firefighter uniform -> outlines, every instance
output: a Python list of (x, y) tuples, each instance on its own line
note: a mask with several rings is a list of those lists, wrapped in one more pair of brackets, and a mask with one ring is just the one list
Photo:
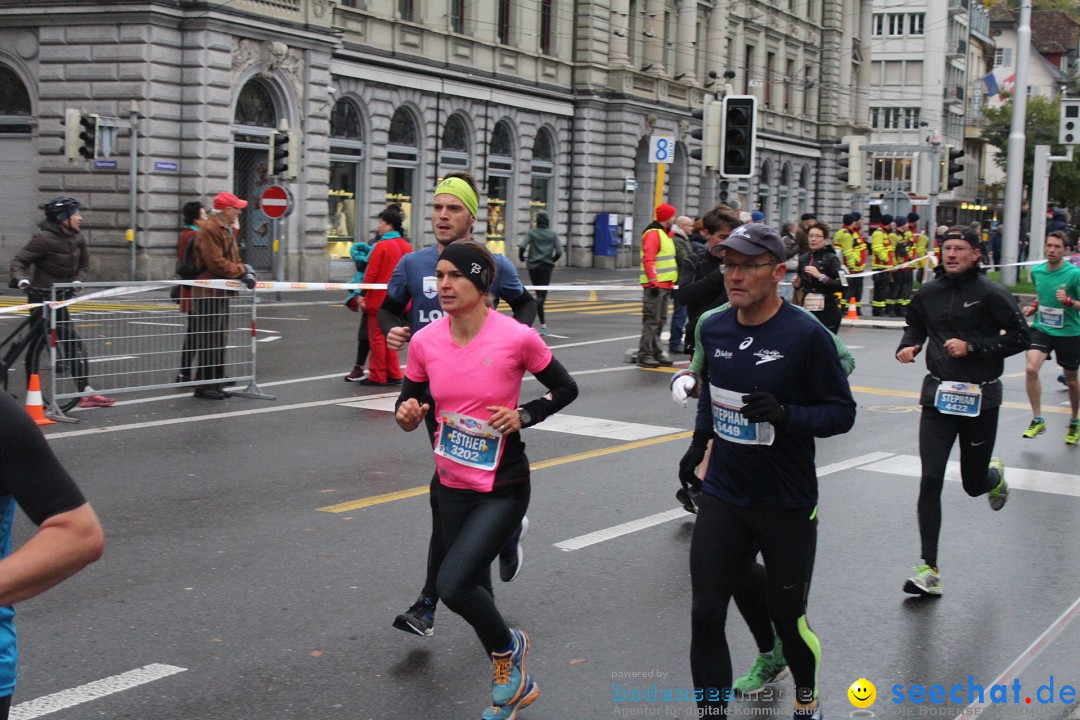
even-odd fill
[[(854, 214), (846, 214), (843, 218), (844, 225), (837, 232), (834, 237), (834, 246), (840, 250), (846, 271), (849, 275), (865, 271), (868, 252), (868, 247), (866, 242), (859, 233), (856, 219)], [(856, 313), (861, 314), (861, 305), (863, 286), (863, 277), (848, 277), (848, 298), (843, 298), (850, 306), (850, 298), (855, 298)]]
[(873, 287), (872, 316), (884, 316), (890, 314), (891, 301), (892, 269), (895, 264), (894, 248), (892, 236), (892, 229), (893, 217), (889, 215), (882, 215), (881, 224), (873, 233), (871, 237), (872, 269), (876, 272), (873, 276)]

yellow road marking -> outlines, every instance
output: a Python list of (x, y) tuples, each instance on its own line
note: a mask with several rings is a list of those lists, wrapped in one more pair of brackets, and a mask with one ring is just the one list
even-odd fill
[[(538, 462), (530, 464), (530, 469), (533, 471), (635, 449), (671, 441), (688, 438), (693, 435), (693, 431), (688, 431), (635, 441)], [(425, 485), (408, 489), (318, 508), (319, 511), (335, 513), (346, 512), (428, 493), (429, 486)]]

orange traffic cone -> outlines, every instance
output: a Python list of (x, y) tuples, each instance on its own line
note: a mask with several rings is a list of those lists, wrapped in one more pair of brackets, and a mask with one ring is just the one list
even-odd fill
[(857, 298), (853, 296), (850, 299), (848, 307), (848, 311), (845, 319), (850, 320), (858, 320), (857, 307)]
[(45, 416), (39, 378), (37, 374), (31, 374), (27, 389), (26, 406), (26, 410), (37, 425), (57, 424)]

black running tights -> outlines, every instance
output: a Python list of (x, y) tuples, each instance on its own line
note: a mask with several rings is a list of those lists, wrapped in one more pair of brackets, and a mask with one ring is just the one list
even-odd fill
[(438, 501), (442, 524), (446, 553), (438, 574), (437, 587), (439, 595), (446, 606), (461, 616), (472, 626), (486, 649), (493, 652), (503, 652), (511, 647), (511, 636), (507, 625), (496, 606), (491, 592), (483, 586), (486, 572), (490, 572), (490, 565), (520, 525), (527, 509), (530, 496), (530, 483), (526, 481), (485, 493), (437, 486)]
[(944, 414), (932, 407), (923, 406), (921, 414), (919, 437), (920, 456), (922, 467), (920, 489), (917, 508), (923, 561), (932, 567), (938, 567), (938, 542), (942, 519), (941, 498), (947, 462), (954, 443), (959, 436), (961, 477), (964, 490), (974, 498), (992, 490), (988, 469), (996, 438), (999, 408), (983, 409), (978, 417), (968, 417)]
[[(738, 584), (751, 583), (757, 592), (767, 594), (770, 615), (782, 642), (785, 656), (794, 678), (797, 701), (807, 703), (815, 697), (820, 647), (806, 620), (806, 600), (809, 590), (816, 547), (816, 520), (811, 509), (789, 509), (777, 507), (738, 508), (704, 492), (700, 497), (690, 555), (692, 590), (692, 633), (690, 659), (694, 686), (703, 690), (704, 698), (698, 702), (698, 708), (724, 708), (732, 679), (732, 666), (725, 628), (728, 604)], [(751, 572), (756, 549), (760, 547), (766, 573)]]
[[(530, 283), (534, 286), (546, 286), (550, 284), (553, 267), (545, 264), (535, 268), (529, 268), (528, 271), (530, 279)], [(541, 324), (545, 324), (544, 305), (548, 291), (546, 290), (536, 290), (536, 300), (537, 316)]]

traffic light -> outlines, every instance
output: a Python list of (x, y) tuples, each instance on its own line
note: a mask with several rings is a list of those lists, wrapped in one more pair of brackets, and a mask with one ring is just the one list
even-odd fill
[(729, 181), (725, 180), (720, 180), (718, 187), (718, 202), (725, 204), (727, 204), (730, 198), (729, 189)]
[(79, 109), (67, 108), (65, 111), (65, 116), (62, 122), (64, 126), (64, 153), (67, 160), (72, 161), (76, 161), (80, 159), (80, 121), (83, 115)]
[(707, 100), (701, 109), (692, 109), (692, 116), (702, 120), (702, 126), (691, 131), (691, 137), (702, 141), (702, 147), (690, 151), (691, 157), (702, 161), (703, 168), (707, 170), (715, 170), (719, 168), (720, 160), (720, 145), (723, 105), (720, 101), (712, 100)]
[(756, 134), (756, 97), (752, 95), (726, 96), (722, 102), (722, 120), (720, 150), (720, 173), (723, 177), (734, 178), (750, 177), (754, 174)]
[(271, 161), (271, 175), (280, 176), (284, 179), (289, 180), (297, 179), (299, 172), (300, 148), (300, 135), (298, 130), (271, 131), (269, 146)]
[(965, 155), (964, 150), (948, 145), (942, 146), (942, 157), (941, 192), (948, 192), (957, 187), (963, 184), (963, 179), (954, 175), (963, 172), (963, 165), (958, 162), (954, 162)]
[(1062, 98), (1060, 108), (1059, 143), (1065, 145), (1073, 145), (1080, 144), (1080, 99), (1072, 98)]
[(81, 145), (78, 150), (79, 154), (86, 160), (95, 160), (98, 156), (98, 140), (97, 136), (98, 130), (97, 124), (98, 120), (98, 115), (94, 114), (80, 114), (79, 124), (82, 128), (78, 135)]
[(849, 189), (856, 190), (862, 187), (865, 170), (865, 154), (862, 148), (862, 138), (858, 136), (847, 137), (847, 142), (842, 142), (838, 147), (839, 151), (838, 162), (841, 168), (837, 176), (839, 181), (844, 182)]

